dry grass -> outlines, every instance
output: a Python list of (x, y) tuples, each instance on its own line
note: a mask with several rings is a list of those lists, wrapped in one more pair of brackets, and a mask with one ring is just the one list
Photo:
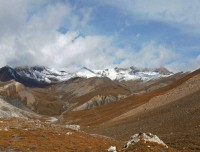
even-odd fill
[[(185, 152), (188, 151), (200, 151), (199, 144), (200, 139), (199, 128), (194, 128), (199, 125), (199, 92), (192, 94), (187, 97), (154, 110), (136, 117), (132, 116), (129, 118), (111, 124), (109, 121), (141, 105), (146, 103), (151, 99), (157, 96), (162, 95), (171, 90), (179, 86), (191, 78), (200, 74), (200, 70), (198, 70), (169, 85), (144, 94), (132, 95), (118, 102), (113, 102), (106, 105), (87, 110), (77, 111), (66, 111), (60, 116), (62, 117), (61, 121), (63, 124), (71, 122), (81, 125), (81, 128), (86, 131), (107, 135), (114, 137), (119, 140), (125, 140), (135, 133), (141, 132), (152, 132), (162, 137), (163, 141), (173, 147)], [(0, 125), (4, 129), (0, 131), (0, 150), (8, 151), (12, 149), (23, 151), (100, 151), (104, 151), (112, 145), (116, 145), (120, 147), (125, 143), (117, 141), (110, 138), (107, 138), (92, 136), (83, 132), (75, 131), (65, 128), (59, 125), (49, 125), (39, 122), (20, 120), (4, 120)], [(94, 96), (101, 94), (104, 95), (126, 94), (130, 92), (125, 88), (116, 84), (104, 85), (101, 84), (101, 86), (90, 92), (80, 96), (70, 96), (70, 100), (66, 100), (70, 93), (65, 91), (57, 92), (53, 89), (45, 88), (41, 89), (35, 88), (31, 91), (37, 100), (36, 111), (43, 114), (50, 115), (58, 115), (63, 112), (61, 108), (64, 102), (77, 103), (77, 106), (83, 104)], [(139, 145), (135, 145), (128, 151), (151, 151), (151, 149), (145, 145), (141, 144)], [(152, 151), (161, 151), (161, 147), (154, 145), (150, 145), (153, 147)], [(58, 95), (60, 92), (62, 96), (68, 96), (61, 99)], [(72, 132), (72, 135), (67, 135), (66, 132)], [(188, 112), (190, 105), (192, 110)], [(7, 126), (8, 131), (4, 130)], [(94, 80), (92, 78), (91, 84)]]
[(99, 125), (116, 117), (147, 102), (154, 97), (157, 96), (161, 95), (165, 93), (170, 90), (179, 86), (191, 78), (199, 74), (200, 74), (200, 70), (198, 70), (184, 77), (169, 85), (151, 92), (142, 94), (140, 95), (133, 95), (121, 100), (122, 101), (117, 102), (113, 102), (103, 106), (97, 107), (93, 109), (86, 110), (74, 112), (67, 112), (63, 113), (64, 122), (65, 121), (71, 121), (75, 120), (76, 122), (77, 123), (86, 126), (92, 126)]
[[(0, 132), (0, 150), (3, 151), (16, 150), (24, 152), (34, 151), (41, 152), (49, 151), (70, 152), (78, 151), (83, 152), (90, 152), (88, 151), (95, 152), (105, 151), (112, 145), (121, 146), (120, 143), (112, 139), (98, 136), (93, 136), (80, 131), (76, 131), (74, 130), (68, 129), (63, 126), (48, 124), (37, 121), (17, 120), (12, 119), (10, 120), (1, 120), (0, 127), (2, 129)], [(73, 134), (68, 135), (69, 132)], [(6, 127), (9, 130), (5, 130)]]

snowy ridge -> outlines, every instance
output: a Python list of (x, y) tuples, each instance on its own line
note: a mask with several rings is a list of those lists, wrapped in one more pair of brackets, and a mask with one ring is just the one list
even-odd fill
[(40, 66), (28, 67), (27, 66), (23, 67), (12, 68), (7, 66), (0, 69), (0, 75), (1, 75), (1, 71), (7, 71), (11, 75), (12, 79), (14, 79), (19, 82), (23, 83), (23, 80), (29, 83), (33, 84), (38, 83), (46, 85), (55, 83), (68, 80), (69, 79), (76, 77), (90, 78), (93, 77), (107, 77), (113, 80), (121, 81), (136, 80), (148, 81), (149, 80), (158, 78), (162, 77), (166, 77), (171, 75), (174, 74), (168, 71), (168, 70), (164, 68), (156, 69), (139, 69), (134, 67), (124, 68), (112, 68), (101, 70), (92, 70), (86, 67), (84, 67), (75, 72), (71, 73), (66, 71), (45, 67)]
[[(75, 76), (88, 78), (93, 77), (107, 77), (111, 79), (112, 80), (124, 81), (133, 80), (140, 80), (147, 81), (153, 79), (162, 77), (166, 77), (172, 75), (172, 73), (167, 70), (167, 69), (162, 68), (161, 70), (157, 69), (152, 70), (148, 69), (142, 70), (144, 69), (139, 69), (132, 67), (128, 68), (113, 68), (101, 70), (91, 70), (87, 68), (83, 68), (74, 75), (77, 75)], [(164, 73), (163, 70), (163, 69), (164, 69)]]
[(71, 74), (64, 71), (59, 71), (55, 69), (46, 67), (41, 67), (37, 66), (39, 67), (28, 67), (22, 68), (24, 67), (20, 68), (22, 67), (18, 68), (15, 68), (15, 69), (20, 76), (26, 77), (40, 81), (43, 81), (47, 83), (52, 83), (58, 81), (62, 81), (70, 79), (72, 76)]
[(98, 73), (92, 70), (85, 67), (82, 68), (74, 73), (73, 76), (74, 77), (82, 77), (86, 78), (97, 77), (102, 77), (102, 74), (98, 74)]

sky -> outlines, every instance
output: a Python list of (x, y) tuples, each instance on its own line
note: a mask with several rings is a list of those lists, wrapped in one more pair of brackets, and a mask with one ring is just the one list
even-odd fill
[(191, 71), (200, 68), (200, 0), (169, 0), (165, 1), (157, 0), (8, 0), (0, 0), (0, 66), (22, 66), (26, 65), (30, 66), (39, 65), (57, 68), (65, 68), (72, 69), (85, 66), (92, 69), (99, 69), (113, 67), (126, 67), (133, 66), (141, 68), (154, 68), (165, 67), (174, 72), (183, 71)]

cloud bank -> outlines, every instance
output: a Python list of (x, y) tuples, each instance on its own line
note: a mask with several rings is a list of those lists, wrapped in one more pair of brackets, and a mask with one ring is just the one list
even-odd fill
[[(129, 66), (146, 67), (150, 68), (155, 67), (166, 66), (174, 71), (193, 69), (197, 69), (200, 64), (200, 55), (195, 59), (189, 59), (188, 68), (185, 68), (179, 59), (182, 55), (175, 52), (174, 48), (166, 46), (165, 44), (160, 43), (150, 40), (144, 43), (137, 49), (127, 46), (120, 47), (117, 45), (120, 40), (113, 35), (106, 35), (87, 32), (91, 34), (81, 34), (89, 29), (95, 29), (92, 24), (93, 14), (94, 7), (85, 7), (79, 8), (67, 1), (40, 0), (36, 1), (32, 0), (17, 0), (19, 1), (12, 0), (8, 1), (4, 0), (0, 2), (0, 3), (0, 53), (1, 55), (0, 66), (9, 65), (13, 66), (30, 65), (42, 65), (52, 67), (57, 67), (61, 68), (66, 67), (73, 67), (86, 66), (94, 69), (112, 67), (118, 66), (125, 67)], [(176, 25), (180, 24), (186, 26), (196, 26), (200, 25), (199, 20), (195, 19), (200, 15), (194, 13), (198, 5), (188, 14), (184, 13), (183, 10), (190, 5), (186, 1), (183, 6), (178, 7), (174, 6), (170, 3), (162, 4), (159, 8), (144, 0), (140, 1), (133, 1), (127, 0), (120, 6), (120, 0), (114, 1), (109, 1), (109, 5), (113, 5), (129, 12), (149, 19), (162, 20), (170, 23)], [(59, 31), (64, 27), (66, 32)], [(154, 0), (153, 3), (159, 3), (158, 1)], [(147, 4), (150, 7), (144, 8)], [(179, 3), (179, 1), (177, 0), (175, 2)]]

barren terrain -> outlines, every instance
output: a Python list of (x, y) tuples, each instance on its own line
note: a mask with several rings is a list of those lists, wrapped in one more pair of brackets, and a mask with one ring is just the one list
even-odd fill
[[(190, 151), (200, 151), (200, 70), (190, 73), (179, 73), (168, 77), (156, 79), (148, 81), (113, 81), (107, 78), (75, 78), (61, 82), (42, 88), (28, 87), (16, 81), (9, 81), (0, 83), (1, 106), (0, 108), (1, 126), (0, 135), (0, 145), (1, 151), (107, 151), (110, 146), (116, 146), (117, 151), (181, 151), (185, 152)], [(132, 145), (127, 149), (122, 149), (128, 139), (133, 135), (141, 132), (148, 133), (152, 133), (160, 137), (169, 148), (165, 148), (155, 143), (141, 141)], [(76, 125), (80, 126), (81, 130), (71, 130), (65, 126)]]

